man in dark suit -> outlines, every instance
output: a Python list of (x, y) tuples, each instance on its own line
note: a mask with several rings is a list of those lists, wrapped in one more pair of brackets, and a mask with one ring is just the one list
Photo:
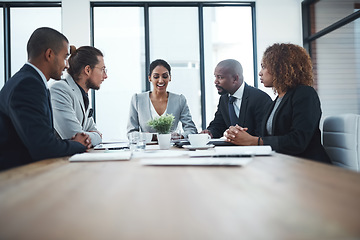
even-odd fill
[(76, 134), (71, 140), (60, 140), (54, 131), (53, 126), (53, 119), (49, 93), (47, 82), (50, 78), (57, 80), (61, 78), (62, 73), (67, 67), (67, 61), (69, 45), (67, 38), (62, 34), (55, 30), (50, 28), (39, 28), (33, 32), (27, 44), (28, 62), (11, 78), (6, 83), (0, 92), (0, 170), (11, 168), (43, 159), (61, 157), (83, 152), (90, 146), (91, 142), (86, 134), (80, 133)]
[(216, 67), (214, 72), (215, 78), (215, 85), (218, 91), (221, 96), (219, 102), (217, 111), (216, 111), (214, 120), (210, 123), (206, 130), (203, 130), (202, 133), (208, 133), (212, 138), (221, 138), (226, 129), (237, 124), (242, 127), (247, 128), (247, 132), (252, 135), (260, 133), (262, 120), (264, 112), (264, 107), (272, 101), (268, 94), (256, 88), (250, 86), (245, 83), (243, 79), (243, 70), (241, 64), (237, 61), (233, 59), (222, 60)]

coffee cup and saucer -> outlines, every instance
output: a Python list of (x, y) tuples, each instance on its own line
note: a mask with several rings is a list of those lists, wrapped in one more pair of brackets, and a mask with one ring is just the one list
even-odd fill
[(210, 135), (206, 134), (189, 134), (188, 137), (190, 144), (191, 145), (183, 145), (183, 149), (184, 148), (191, 150), (196, 150), (207, 149), (215, 147), (215, 145), (211, 144), (207, 144), (211, 138)]

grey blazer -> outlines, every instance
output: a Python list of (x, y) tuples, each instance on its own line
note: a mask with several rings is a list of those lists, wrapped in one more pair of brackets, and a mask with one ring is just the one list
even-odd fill
[[(151, 110), (151, 105), (149, 97), (150, 91), (142, 93), (134, 94), (131, 100), (130, 111), (128, 123), (127, 128), (127, 132), (137, 131), (150, 132), (155, 132), (155, 130), (147, 125), (148, 121), (152, 119)], [(179, 121), (182, 123), (182, 127), (184, 132), (182, 133), (185, 138), (187, 135), (193, 133), (197, 133), (197, 129), (192, 119), (186, 99), (184, 96), (169, 92), (168, 102), (167, 107), (166, 113), (174, 115), (175, 118), (171, 131), (175, 130), (177, 128)]]
[(65, 79), (60, 80), (53, 83), (50, 87), (52, 108), (53, 108), (54, 123), (54, 127), (62, 139), (69, 139), (77, 133), (80, 132), (84, 132), (90, 136), (93, 147), (98, 144), (102, 141), (101, 135), (97, 129), (92, 116), (89, 116), (90, 106), (88, 108), (86, 112), (82, 95), (80, 90), (70, 75), (66, 73)]

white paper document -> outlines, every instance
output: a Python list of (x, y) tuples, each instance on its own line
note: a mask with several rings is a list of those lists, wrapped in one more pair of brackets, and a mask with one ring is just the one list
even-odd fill
[(151, 159), (143, 159), (141, 160), (141, 164), (146, 165), (167, 166), (181, 166), (185, 165), (192, 166), (192, 165), (199, 166), (243, 166), (247, 164), (252, 161), (252, 157), (246, 158), (218, 158), (208, 157), (205, 157), (201, 158), (173, 158)]
[(138, 159), (145, 158), (163, 158), (176, 157), (189, 156), (189, 151), (173, 150), (149, 150), (148, 147), (145, 151), (141, 151), (137, 152), (138, 151), (133, 152), (133, 158), (140, 158)]
[(109, 151), (101, 152), (87, 152), (73, 155), (73, 156), (69, 158), (70, 163), (71, 162), (84, 161), (111, 161), (126, 160), (130, 160), (131, 156), (131, 151), (115, 150), (107, 150)]
[(211, 157), (209, 156), (216, 157), (244, 157), (259, 156), (272, 155), (273, 152), (271, 146), (230, 146), (222, 147), (218, 146), (211, 150), (201, 151), (194, 151), (189, 153), (190, 158), (191, 157)]

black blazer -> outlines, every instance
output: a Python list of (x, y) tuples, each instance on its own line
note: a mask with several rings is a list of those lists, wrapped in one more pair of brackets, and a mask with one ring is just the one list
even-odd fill
[(330, 163), (330, 160), (325, 151), (321, 143), (321, 133), (319, 128), (319, 124), (322, 112), (321, 111), (320, 100), (315, 90), (309, 86), (299, 86), (288, 91), (287, 91), (275, 113), (272, 126), (273, 132), (273, 136), (268, 136), (266, 128), (266, 123), (273, 109), (276, 100), (270, 105), (262, 123), (262, 130), (261, 135), (265, 146), (266, 145), (270, 145), (272, 149), (278, 152), (310, 159), (323, 162)]
[[(247, 127), (249, 134), (258, 136), (260, 134), (262, 119), (263, 121), (264, 107), (265, 106), (272, 102), (268, 94), (256, 88), (250, 86), (245, 83), (244, 91), (238, 120), (238, 125), (242, 127)], [(214, 138), (218, 138), (222, 137), (225, 130), (231, 126), (230, 122), (228, 106), (228, 100), (229, 102), (228, 94), (226, 94), (221, 96), (219, 102), (217, 110), (214, 119), (207, 128), (212, 134)]]
[(85, 151), (86, 147), (76, 141), (61, 140), (55, 135), (53, 127), (52, 111), (51, 106), (49, 92), (39, 74), (32, 66), (25, 64), (13, 77), (9, 79), (0, 92), (0, 170), (22, 165), (42, 159), (60, 157), (66, 156)]

